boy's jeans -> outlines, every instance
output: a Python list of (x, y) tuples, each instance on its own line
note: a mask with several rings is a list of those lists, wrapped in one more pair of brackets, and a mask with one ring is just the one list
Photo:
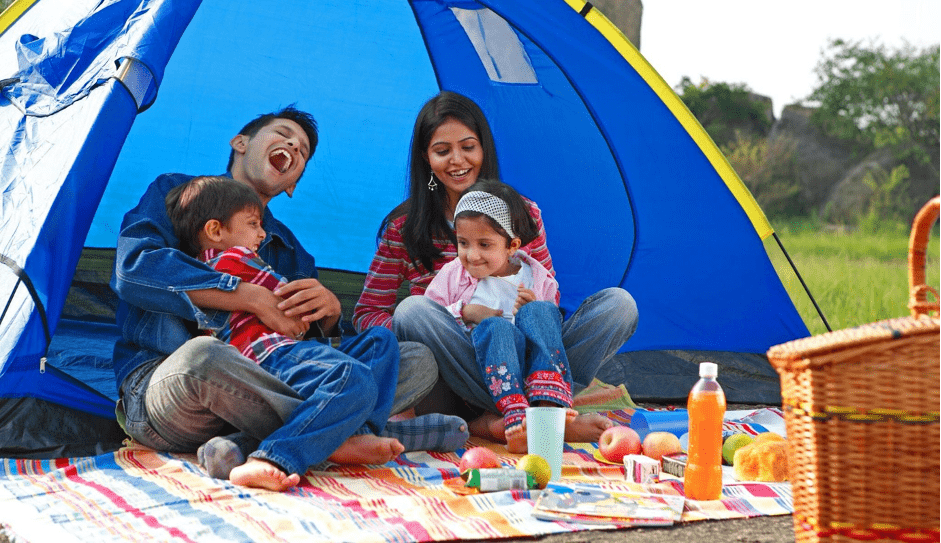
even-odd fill
[[(400, 341), (415, 341), (427, 345), (435, 356), (441, 376), (458, 396), (479, 407), (494, 411), (492, 398), (483, 383), (476, 360), (474, 348), (469, 336), (443, 306), (424, 296), (411, 296), (399, 303), (394, 313), (392, 327)], [(562, 325), (562, 339), (570, 367), (574, 394), (589, 385), (601, 366), (617, 352), (636, 330), (638, 318), (637, 306), (630, 294), (621, 288), (611, 287), (600, 291), (584, 300), (580, 306)]]
[(303, 474), (308, 467), (323, 462), (351, 435), (369, 433), (379, 436), (389, 416), (395, 391), (394, 386), (387, 386), (397, 380), (399, 353), (394, 335), (386, 328), (376, 327), (343, 341), (338, 349), (313, 341), (305, 341), (275, 350), (262, 363), (262, 367), (293, 388), (304, 400), (292, 412), (283, 425), (265, 438), (251, 457), (265, 459), (282, 467), (286, 472)]

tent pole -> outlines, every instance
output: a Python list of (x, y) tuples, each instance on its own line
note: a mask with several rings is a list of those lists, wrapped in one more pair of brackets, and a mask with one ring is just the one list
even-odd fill
[(832, 329), (818, 304), (798, 270), (795, 264), (786, 250), (776, 232), (772, 232), (772, 234), (800, 282), (815, 308), (823, 323), (828, 331), (832, 332)]

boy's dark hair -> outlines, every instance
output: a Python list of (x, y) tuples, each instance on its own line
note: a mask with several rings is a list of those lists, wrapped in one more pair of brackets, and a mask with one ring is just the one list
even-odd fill
[[(298, 124), (306, 134), (309, 141), (311, 158), (314, 154), (318, 141), (318, 130), (316, 122), (312, 115), (306, 112), (296, 109), (293, 104), (280, 110), (273, 112), (260, 115), (244, 126), (238, 133), (238, 135), (245, 135), (252, 139), (260, 130), (275, 119), (286, 119), (294, 122)], [(226, 171), (231, 171), (234, 160), (235, 154), (234, 148), (230, 153)]]
[[(510, 215), (511, 225), (515, 235), (521, 240), (521, 247), (530, 244), (538, 235), (538, 228), (529, 211), (529, 207), (518, 192), (512, 187), (500, 181), (487, 179), (480, 179), (464, 191), (462, 195), (472, 191), (482, 191), (499, 198), (507, 204)], [(494, 230), (506, 238), (508, 248), (512, 238), (500, 224), (491, 217), (480, 212), (465, 210), (454, 217), (455, 222), (460, 218), (469, 218), (484, 217)]]
[(226, 226), (234, 214), (249, 208), (255, 208), (261, 211), (263, 206), (256, 192), (248, 185), (227, 177), (211, 176), (203, 176), (194, 178), (170, 190), (165, 199), (166, 210), (174, 229), (174, 233), (180, 242), (180, 249), (190, 256), (197, 257), (201, 251), (199, 240), (199, 233), (207, 222), (214, 219)]

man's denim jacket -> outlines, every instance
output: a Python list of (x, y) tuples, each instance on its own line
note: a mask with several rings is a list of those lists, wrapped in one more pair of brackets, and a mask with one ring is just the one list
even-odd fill
[[(194, 326), (204, 330), (220, 328), (229, 316), (225, 311), (203, 311), (192, 304), (185, 291), (212, 288), (233, 292), (240, 281), (237, 277), (215, 271), (205, 264), (176, 249), (179, 245), (165, 208), (165, 196), (172, 188), (188, 181), (195, 176), (180, 174), (163, 174), (150, 185), (137, 206), (124, 216), (117, 245), (115, 267), (110, 285), (120, 299), (116, 320), (122, 334), (114, 349), (113, 362), (118, 388), (122, 392), (125, 378), (138, 367), (169, 355), (193, 336)], [(314, 257), (304, 250), (292, 232), (272, 215), (270, 208), (265, 208), (263, 226), (267, 234), (257, 253), (288, 281), (318, 276)]]

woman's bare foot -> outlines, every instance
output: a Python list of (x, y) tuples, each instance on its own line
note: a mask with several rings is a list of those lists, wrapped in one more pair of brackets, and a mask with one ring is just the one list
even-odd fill
[(263, 460), (255, 458), (249, 458), (245, 463), (232, 469), (229, 475), (230, 482), (240, 486), (265, 489), (280, 492), (297, 485), (300, 481), (300, 476), (296, 474), (287, 474), (275, 465)]
[(614, 424), (611, 420), (597, 413), (588, 413), (579, 415), (575, 410), (568, 410), (566, 415), (565, 434), (565, 442), (597, 442), (602, 432)]
[(393, 421), (409, 420), (416, 417), (416, 413), (414, 408), (410, 408), (397, 414), (390, 416), (388, 420)]
[(514, 426), (505, 431), (508, 452), (515, 454), (524, 454), (528, 452), (528, 444), (524, 420), (523, 424)]
[(404, 447), (397, 439), (381, 437), (370, 434), (363, 434), (350, 437), (329, 457), (330, 461), (340, 464), (384, 464), (392, 460), (404, 451)]
[(493, 441), (502, 443), (506, 441), (504, 422), (503, 417), (497, 414), (489, 412), (485, 412), (469, 423), (469, 431), (472, 436), (484, 438)]

